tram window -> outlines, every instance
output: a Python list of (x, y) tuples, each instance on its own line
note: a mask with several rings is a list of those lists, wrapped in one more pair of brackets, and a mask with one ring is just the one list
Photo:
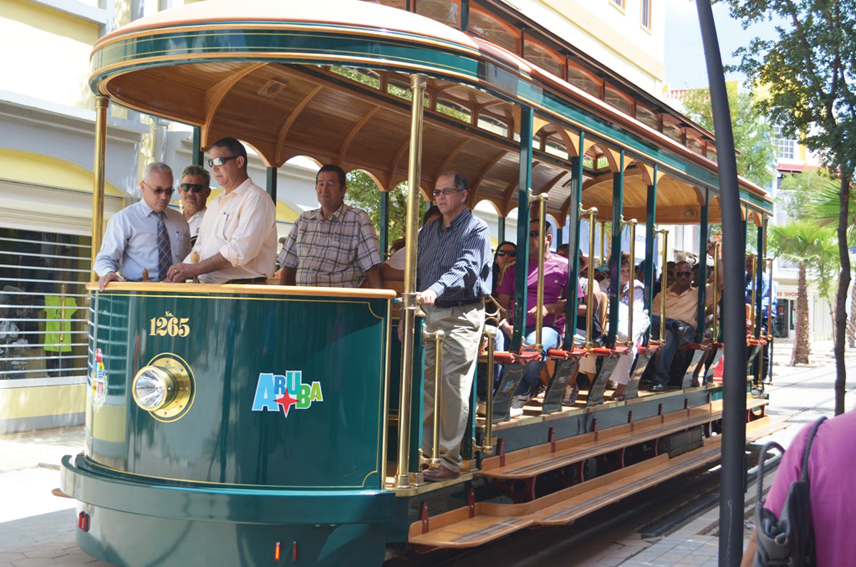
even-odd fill
[(458, 2), (446, 0), (417, 0), (416, 5), (416, 13), (448, 25), (458, 26), (460, 21), (460, 8)]
[(469, 30), (515, 53), (518, 53), (518, 36), (497, 20), (486, 14), (471, 8), (469, 15)]
[(636, 119), (644, 124), (645, 124), (656, 130), (659, 129), (659, 120), (657, 114), (649, 109), (637, 104), (636, 111)]
[(604, 101), (615, 108), (628, 115), (632, 115), (632, 108), (630, 102), (621, 94), (613, 88), (607, 87), (605, 93)]
[(454, 102), (442, 99), (438, 99), (436, 106), (436, 111), (467, 123), (471, 123), (472, 119), (472, 113), (470, 110), (463, 106)]
[(489, 131), (504, 137), (508, 136), (509, 129), (507, 124), (492, 117), (481, 114), (478, 118), (477, 124), (479, 128)]
[(663, 133), (670, 138), (680, 143), (683, 143), (682, 137), (682, 133), (680, 127), (675, 124), (670, 122), (664, 121), (663, 126)]
[(354, 68), (339, 66), (333, 66), (329, 69), (335, 73), (350, 79), (369, 86), (376, 89), (380, 89), (380, 75), (372, 70), (360, 68)]
[(528, 40), (524, 40), (524, 58), (529, 61), (560, 77), (562, 76), (562, 66), (559, 56), (550, 50), (538, 44)]
[(687, 146), (693, 151), (699, 154), (704, 155), (703, 144), (698, 139), (688, 136), (687, 139)]
[[(408, 101), (412, 100), (412, 92), (408, 84), (393, 80), (389, 80), (387, 86), (387, 91), (388, 93)], [(430, 107), (430, 96), (425, 92), (423, 101), (423, 105), (426, 109)]]
[(591, 157), (586, 156), (583, 160), (583, 166), (585, 169), (589, 169), (589, 170), (594, 168), (594, 159)]
[(573, 66), (568, 66), (568, 82), (595, 97), (600, 98), (600, 84), (585, 72)]
[(553, 140), (548, 140), (545, 144), (544, 151), (549, 154), (565, 159), (569, 158), (567, 150), (564, 144)]
[(717, 155), (715, 149), (715, 147), (709, 145), (706, 150), (706, 156), (711, 160), (715, 162), (717, 161)]

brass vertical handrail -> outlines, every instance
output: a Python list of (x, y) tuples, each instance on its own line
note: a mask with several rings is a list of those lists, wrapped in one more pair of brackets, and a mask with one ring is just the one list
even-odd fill
[(757, 269), (758, 259), (758, 255), (751, 255), (752, 274), (751, 311), (750, 309), (752, 324), (753, 336), (756, 336), (760, 331), (757, 320), (756, 306), (757, 296), (757, 277), (758, 273)]
[(631, 349), (634, 344), (633, 322), (634, 314), (635, 278), (635, 247), (637, 219), (634, 218), (625, 222), (630, 228), (630, 269), (628, 305), (628, 335), (626, 341), (626, 346)]
[(592, 339), (593, 305), (594, 292), (592, 287), (597, 284), (594, 278), (594, 257), (596, 230), (596, 216), (598, 212), (598, 208), (583, 209), (581, 206), (580, 211), (581, 215), (588, 214), (589, 218), (590, 232), (590, 237), (588, 271), (587, 298), (586, 317), (586, 341), (585, 346), (589, 351), (595, 347)]
[(92, 217), (91, 264), (90, 279), (94, 282), (99, 279), (95, 271), (95, 260), (100, 250), (103, 228), (103, 209), (105, 186), (106, 132), (107, 124), (107, 113), (109, 105), (109, 98), (99, 94), (95, 97), (96, 115), (96, 130), (94, 164), (93, 211)]
[(667, 266), (668, 231), (664, 229), (654, 231), (663, 235), (661, 254), (661, 263), (662, 267), (661, 276), (661, 295), (660, 318), (660, 332), (659, 343), (662, 347), (665, 343), (666, 303), (666, 299), (668, 287)]
[(767, 328), (766, 330), (768, 339), (772, 337), (772, 321), (774, 316), (772, 312), (773, 300), (773, 258), (767, 258), (766, 261), (769, 265), (768, 286), (768, 307)]
[(546, 252), (545, 249), (544, 237), (546, 228), (546, 203), (548, 196), (544, 193), (533, 197), (532, 196), (531, 201), (539, 201), (539, 206), (538, 231), (539, 235), (538, 250), (538, 271), (536, 306), (536, 335), (535, 346), (539, 353), (543, 351), (542, 333), (543, 323), (544, 287), (544, 265)]
[(415, 318), (417, 309), (416, 276), (416, 263), (421, 173), (421, 162), (423, 115), (423, 95), (427, 82), (426, 75), (416, 74), (411, 76), (412, 108), (408, 171), (408, 186), (412, 189), (408, 192), (407, 205), (407, 223), (405, 257), (405, 272), (402, 315), (403, 320), (402, 343), (402, 364), (398, 432), (398, 466), (395, 482), (395, 488), (410, 488), (410, 453), (411, 395), (413, 376)]
[(606, 222), (600, 222), (600, 227), (601, 251), (600, 249), (601, 255), (599, 260), (599, 264), (604, 264), (608, 261), (608, 257), (606, 249), (607, 244), (607, 240), (605, 230), (605, 226)]
[(384, 487), (386, 483), (387, 473), (387, 467), (389, 419), (389, 394), (392, 335), (392, 307), (393, 303), (392, 299), (387, 299), (387, 313), (385, 329), (386, 336), (385, 355), (385, 370), (383, 376), (383, 425), (381, 449), (381, 459), (380, 463), (381, 469), (381, 482)]
[(488, 455), (492, 455), (494, 451), (492, 443), (492, 427), (493, 405), (494, 400), (493, 391), (493, 384), (495, 340), (497, 329), (486, 327), (482, 336), (487, 338), (487, 363), (485, 418), (484, 441), (484, 445), (479, 445), (476, 438), (473, 442), (474, 449)]
[(438, 330), (432, 333), (426, 332), (423, 324), (423, 340), (433, 340), (435, 344), (435, 361), (433, 397), (432, 443), (432, 454), (430, 460), (430, 466), (435, 467), (440, 466), (439, 453), (439, 419), (441, 404), (441, 382), (443, 377), (442, 370), (443, 354), (445, 334), (444, 330)]

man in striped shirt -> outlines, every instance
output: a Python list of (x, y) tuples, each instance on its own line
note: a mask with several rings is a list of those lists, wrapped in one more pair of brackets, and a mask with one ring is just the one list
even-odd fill
[(337, 287), (360, 287), (365, 281), (369, 287), (376, 288), (382, 287), (379, 266), (382, 260), (374, 227), (367, 213), (363, 210), (345, 205), (343, 201), (347, 187), (345, 172), (337, 166), (328, 164), (321, 168), (316, 177), (316, 192), (321, 208), (301, 213), (295, 223), (284, 245), (279, 259), (283, 268), (280, 284), (286, 285)]
[[(433, 194), (442, 217), (426, 224), (419, 233), (417, 277), (418, 300), (426, 314), (425, 323), (428, 332), (445, 331), (439, 426), (439, 448), (440, 466), (425, 470), (424, 478), (429, 481), (443, 481), (459, 476), (462, 463), (460, 445), (465, 433), (474, 374), (485, 318), (483, 298), (491, 292), (491, 272), (493, 260), (490, 248), (490, 230), (484, 221), (473, 216), (468, 206), (468, 186), (466, 178), (458, 173), (444, 173), (437, 179)], [(425, 349), (423, 448), (427, 455), (432, 451), (433, 393), (436, 368), (433, 342), (429, 342)]]

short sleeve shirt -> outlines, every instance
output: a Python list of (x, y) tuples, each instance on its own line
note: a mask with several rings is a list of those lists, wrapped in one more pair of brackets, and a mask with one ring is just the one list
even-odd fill
[(340, 287), (359, 287), (365, 279), (364, 273), (382, 261), (374, 227), (366, 211), (342, 204), (340, 208), (327, 219), (323, 219), (321, 208), (302, 213), (295, 223), (280, 255), (280, 262), (285, 268), (296, 268), (296, 284), (303, 286)]
[[(569, 270), (568, 260), (556, 254), (552, 254), (544, 260), (544, 303), (555, 303), (566, 298), (566, 292), (568, 284)], [(537, 304), (538, 261), (530, 261), (527, 280), (527, 311)], [(497, 292), (501, 295), (507, 295), (514, 298), (515, 288), (517, 263), (507, 268)], [(550, 314), (545, 317), (543, 322), (545, 326), (550, 326), (560, 331), (564, 329), (565, 324), (564, 317)], [(534, 327), (536, 323), (536, 317), (527, 314), (526, 327)], [(577, 283), (577, 298), (583, 298), (583, 290)]]

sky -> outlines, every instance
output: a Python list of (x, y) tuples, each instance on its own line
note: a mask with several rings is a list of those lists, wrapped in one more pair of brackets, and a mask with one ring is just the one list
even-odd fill
[[(708, 81), (696, 4), (694, 0), (665, 0), (665, 79), (670, 89), (677, 89), (707, 87)], [(776, 35), (774, 24), (769, 21), (754, 25), (745, 31), (739, 22), (730, 18), (728, 7), (721, 3), (712, 6), (723, 64), (736, 64), (740, 61), (731, 55), (738, 48), (748, 44), (755, 37), (770, 38)], [(726, 80), (745, 80), (744, 76), (737, 73), (726, 74)]]

